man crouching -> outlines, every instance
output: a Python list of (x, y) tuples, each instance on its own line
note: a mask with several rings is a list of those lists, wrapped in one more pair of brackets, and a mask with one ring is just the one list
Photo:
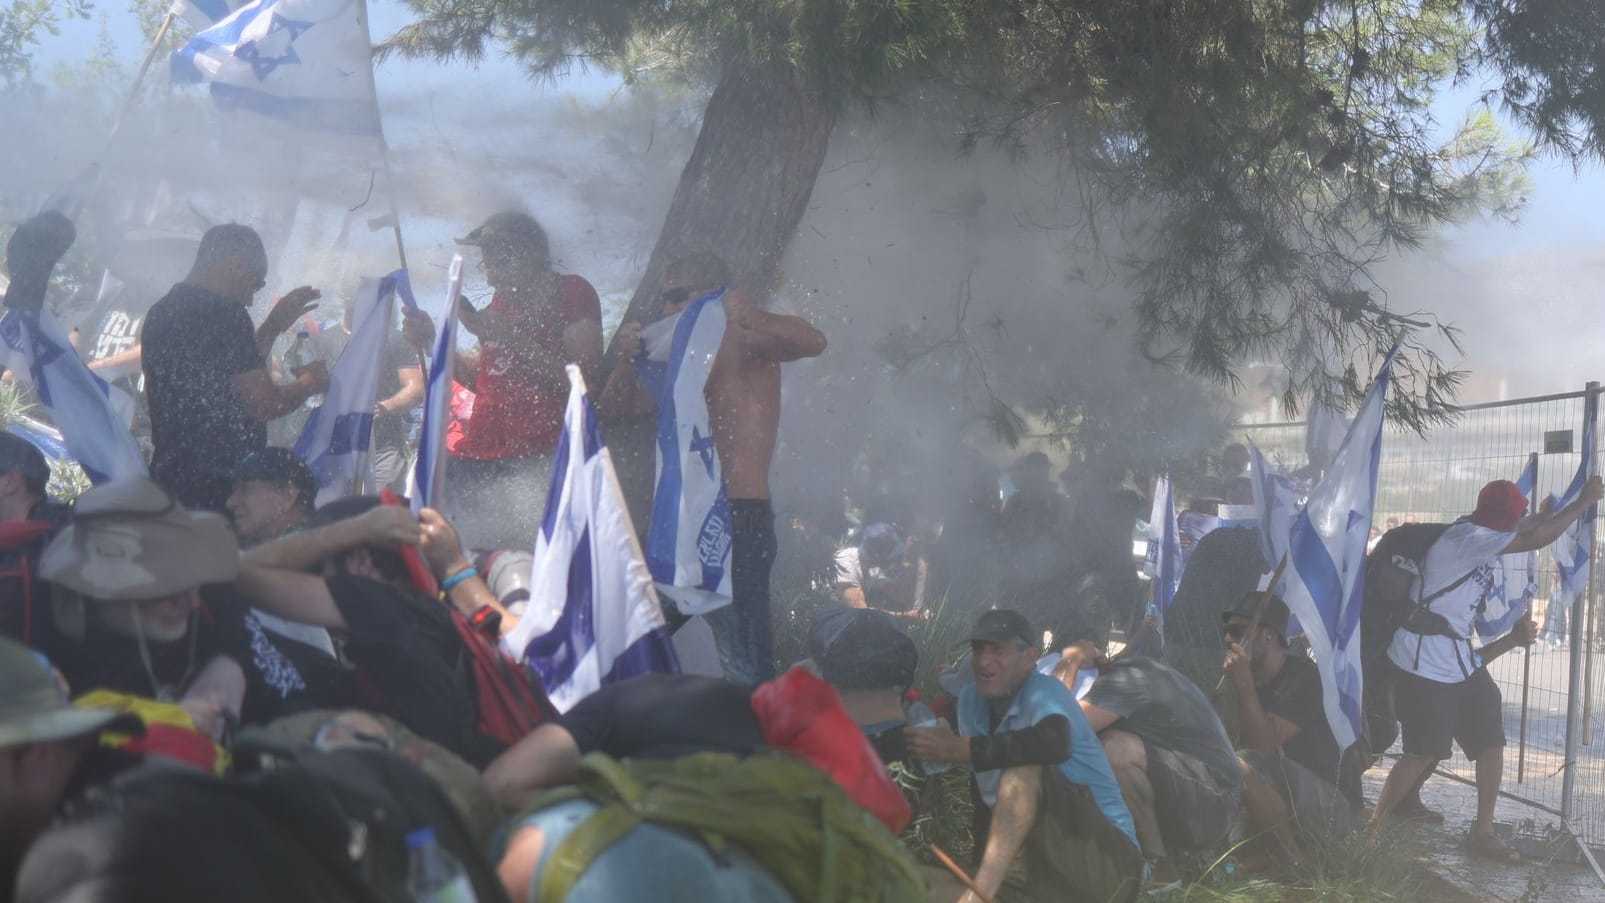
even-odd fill
[[(1023, 849), (1026, 868), (1026, 899), (1128, 902), (1136, 898), (1141, 880), (1142, 858), (1131, 816), (1097, 737), (1067, 687), (1035, 669), (1040, 650), (1027, 620), (1015, 611), (993, 610), (981, 616), (970, 636), (975, 682), (961, 692), (958, 711), (960, 737), (944, 726), (906, 729), (910, 752), (919, 760), (966, 765), (973, 770), (976, 805), (976, 850), (985, 850), (974, 879), (988, 897), (995, 897), (1016, 857)], [(961, 903), (980, 900), (972, 890), (961, 897)]]

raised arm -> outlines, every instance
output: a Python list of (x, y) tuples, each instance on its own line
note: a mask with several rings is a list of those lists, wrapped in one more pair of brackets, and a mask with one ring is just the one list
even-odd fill
[(1560, 510), (1548, 515), (1541, 514), (1527, 519), (1518, 525), (1516, 536), (1501, 554), (1511, 554), (1538, 550), (1550, 545), (1560, 538), (1567, 528), (1580, 517), (1589, 506), (1598, 502), (1605, 493), (1600, 476), (1596, 475), (1587, 481), (1577, 499)]
[(308, 398), (326, 390), (329, 382), (327, 369), (320, 361), (300, 369), (294, 382), (282, 386), (275, 383), (266, 367), (237, 374), (233, 379), (234, 388), (247, 412), (257, 420), (265, 422), (278, 418), (296, 409)]
[(739, 336), (742, 348), (748, 352), (768, 360), (782, 363), (803, 358), (815, 357), (823, 353), (827, 346), (827, 341), (822, 333), (800, 317), (770, 313), (756, 309), (749, 295), (736, 289), (726, 293), (724, 304), (729, 323), (741, 329)]

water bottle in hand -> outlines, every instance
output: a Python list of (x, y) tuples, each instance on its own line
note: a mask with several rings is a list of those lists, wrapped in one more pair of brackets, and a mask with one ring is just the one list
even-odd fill
[(425, 827), (407, 833), (406, 840), (409, 856), (408, 892), (414, 903), (477, 903), (470, 878), (460, 861), (439, 844), (433, 828)]
[[(907, 715), (909, 726), (920, 728), (938, 726), (941, 722), (933, 710), (924, 701), (916, 701), (907, 708)], [(928, 777), (947, 771), (953, 766), (948, 763), (936, 763), (920, 761), (920, 767)]]

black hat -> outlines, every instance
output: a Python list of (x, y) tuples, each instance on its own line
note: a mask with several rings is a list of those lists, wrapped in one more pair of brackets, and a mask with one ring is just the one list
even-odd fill
[(913, 683), (918, 661), (918, 649), (894, 618), (883, 612), (871, 609), (840, 608), (829, 611), (815, 619), (809, 630), (808, 647), (810, 654), (826, 681), (840, 689), (871, 689), (885, 687), (907, 687)]
[(14, 469), (19, 471), (27, 487), (41, 496), (45, 495), (50, 475), (49, 466), (43, 454), (32, 444), (18, 436), (0, 429), (0, 474)]
[(249, 453), (238, 462), (232, 473), (232, 482), (257, 481), (291, 486), (299, 492), (306, 505), (313, 506), (317, 491), (316, 482), (310, 470), (291, 450), (278, 447), (268, 447)]
[(976, 623), (968, 638), (968, 642), (987, 641), (994, 642), (1017, 638), (1031, 646), (1039, 643), (1031, 625), (1025, 617), (1016, 611), (1004, 609), (993, 609), (984, 613)]
[[(1285, 602), (1275, 595), (1271, 595), (1266, 602), (1260, 618), (1260, 626), (1270, 629), (1285, 639), (1290, 619), (1290, 612)], [(1262, 590), (1254, 590), (1245, 594), (1237, 604), (1221, 614), (1223, 623), (1229, 622), (1235, 617), (1240, 617), (1251, 621), (1259, 605), (1259, 601), (1264, 594)]]
[(537, 247), (544, 253), (547, 248), (547, 237), (544, 228), (529, 214), (517, 211), (504, 211), (492, 215), (464, 237), (455, 240), (458, 244), (482, 247), (489, 245)]

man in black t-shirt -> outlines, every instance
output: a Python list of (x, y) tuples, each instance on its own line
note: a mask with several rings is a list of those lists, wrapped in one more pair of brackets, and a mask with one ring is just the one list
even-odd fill
[(141, 328), (142, 360), (152, 427), (152, 476), (189, 508), (224, 513), (232, 468), (246, 453), (266, 446), (266, 422), (296, 409), (304, 399), (327, 389), (328, 375), (321, 362), (300, 370), (292, 384), (276, 386), (264, 362), (275, 339), (314, 306), (319, 292), (303, 285), (278, 300), (259, 328), (252, 329), (248, 309), (255, 294), (266, 284), (267, 258), (259, 237), (247, 226), (230, 224), (213, 227), (205, 234), (191, 272), (152, 307)]
[[(398, 330), (392, 329), (387, 337), (379, 373), (371, 438), (373, 481), (371, 491), (389, 488), (398, 493), (405, 493), (407, 452), (406, 445), (411, 426), (411, 412), (424, 398), (425, 382), (418, 351), (406, 341)], [(313, 340), (320, 358), (330, 369), (350, 340), (352, 308), (348, 305), (340, 323), (321, 332)]]
[[(1237, 694), (1244, 783), (1243, 802), (1251, 834), (1271, 834), (1280, 856), (1295, 862), (1298, 852), (1298, 834), (1322, 838), (1340, 836), (1352, 830), (1358, 799), (1358, 771), (1352, 759), (1345, 763), (1325, 714), (1319, 671), (1309, 657), (1288, 652), (1286, 634), (1291, 614), (1283, 601), (1273, 596), (1266, 601), (1252, 637), (1248, 633), (1262, 594), (1254, 590), (1222, 616), (1228, 648), (1224, 669)], [(1339, 791), (1348, 784), (1351, 796)]]

